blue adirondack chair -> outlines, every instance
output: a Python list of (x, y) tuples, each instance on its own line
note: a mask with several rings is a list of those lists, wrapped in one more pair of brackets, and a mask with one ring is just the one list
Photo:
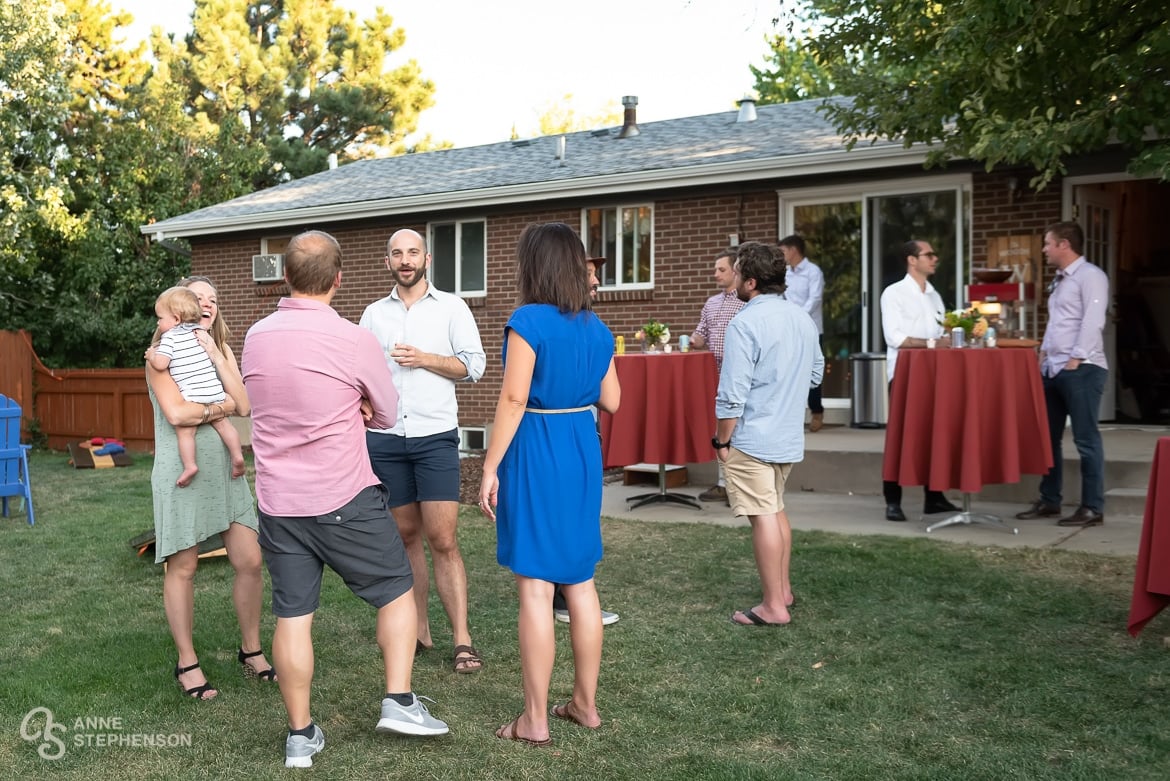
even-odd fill
[(22, 497), (29, 525), (34, 525), (34, 518), (27, 453), (31, 446), (20, 444), (21, 408), (12, 400), (0, 394), (0, 501), (3, 517), (9, 516), (9, 497)]

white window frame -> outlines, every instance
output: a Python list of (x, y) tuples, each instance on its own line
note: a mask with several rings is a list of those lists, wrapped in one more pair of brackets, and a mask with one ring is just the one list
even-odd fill
[[(459, 446), (459, 451), (463, 454), (477, 453), (486, 450), (487, 444), (487, 429), (484, 427), (458, 426)], [(482, 447), (472, 447), (472, 437), (478, 437), (482, 443)]]
[(647, 209), (649, 213), (650, 231), (650, 271), (649, 280), (635, 283), (622, 283), (622, 270), (626, 262), (623, 257), (622, 242), (619, 237), (615, 242), (617, 257), (608, 257), (603, 271), (610, 280), (608, 284), (604, 280), (599, 290), (653, 290), (655, 277), (655, 254), (656, 250), (655, 231), (655, 211), (653, 202), (643, 202), (587, 207), (581, 209), (581, 224), (580, 235), (585, 239), (587, 256), (593, 254), (588, 244), (589, 211), (615, 211), (615, 225), (622, 226), (622, 211), (627, 210)]
[[(488, 241), (486, 216), (448, 220), (438, 220), (427, 224), (427, 246), (431, 249), (432, 261), (428, 270), (428, 281), (433, 281), (435, 260), (433, 256), (434, 238), (434, 229), (439, 226), (455, 225), (455, 238), (454, 247), (456, 255), (454, 263), (455, 290), (447, 291), (463, 297), (481, 297), (486, 296), (487, 267), (487, 253)], [(463, 260), (461, 256), (462, 248), (461, 242), (463, 225), (477, 223), (482, 225), (484, 240), (483, 275), (484, 285), (476, 289), (464, 289), (462, 280)]]

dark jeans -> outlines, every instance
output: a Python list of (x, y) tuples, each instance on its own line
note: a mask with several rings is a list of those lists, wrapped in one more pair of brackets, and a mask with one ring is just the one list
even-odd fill
[[(807, 404), (812, 414), (823, 414), (824, 410), (822, 399), (821, 385), (809, 389)], [(818, 346), (823, 356), (823, 335), (818, 335)]]
[(1082, 487), (1080, 505), (1098, 513), (1104, 510), (1104, 454), (1102, 441), (1097, 423), (1099, 408), (1108, 374), (1107, 369), (1091, 364), (1081, 364), (1076, 370), (1061, 370), (1055, 377), (1043, 379), (1054, 465), (1042, 478), (1040, 484), (1040, 498), (1046, 504), (1059, 505), (1062, 499), (1062, 443), (1066, 418), (1071, 420), (1074, 443), (1079, 454)]

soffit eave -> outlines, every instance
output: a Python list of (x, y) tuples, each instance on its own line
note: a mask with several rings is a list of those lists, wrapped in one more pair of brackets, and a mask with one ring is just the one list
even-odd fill
[(480, 208), (556, 199), (636, 194), (641, 191), (706, 186), (749, 181), (797, 177), (923, 164), (928, 154), (921, 147), (881, 146), (845, 152), (838, 150), (775, 158), (746, 160), (662, 170), (650, 170), (590, 177), (572, 180), (554, 180), (470, 190), (280, 210), (269, 213), (234, 215), (195, 221), (159, 231), (159, 224), (140, 225), (140, 232), (156, 239), (204, 236), (342, 221), (351, 221), (407, 214)]

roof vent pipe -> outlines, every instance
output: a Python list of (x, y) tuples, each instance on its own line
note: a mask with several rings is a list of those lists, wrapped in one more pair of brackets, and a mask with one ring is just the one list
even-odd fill
[(736, 120), (737, 123), (750, 122), (758, 120), (755, 105), (755, 98), (749, 95), (747, 95), (740, 100), (736, 102), (739, 110)]
[(338, 168), (338, 157), (336, 153), (330, 153), (327, 158), (328, 162), (328, 169), (331, 170)]
[(633, 137), (639, 135), (640, 131), (636, 123), (636, 109), (638, 104), (638, 100), (637, 96), (622, 96), (622, 102), (624, 109), (624, 118), (623, 125), (618, 135), (619, 138), (624, 138)]
[(556, 159), (564, 162), (566, 155), (566, 137), (562, 135), (556, 139)]

